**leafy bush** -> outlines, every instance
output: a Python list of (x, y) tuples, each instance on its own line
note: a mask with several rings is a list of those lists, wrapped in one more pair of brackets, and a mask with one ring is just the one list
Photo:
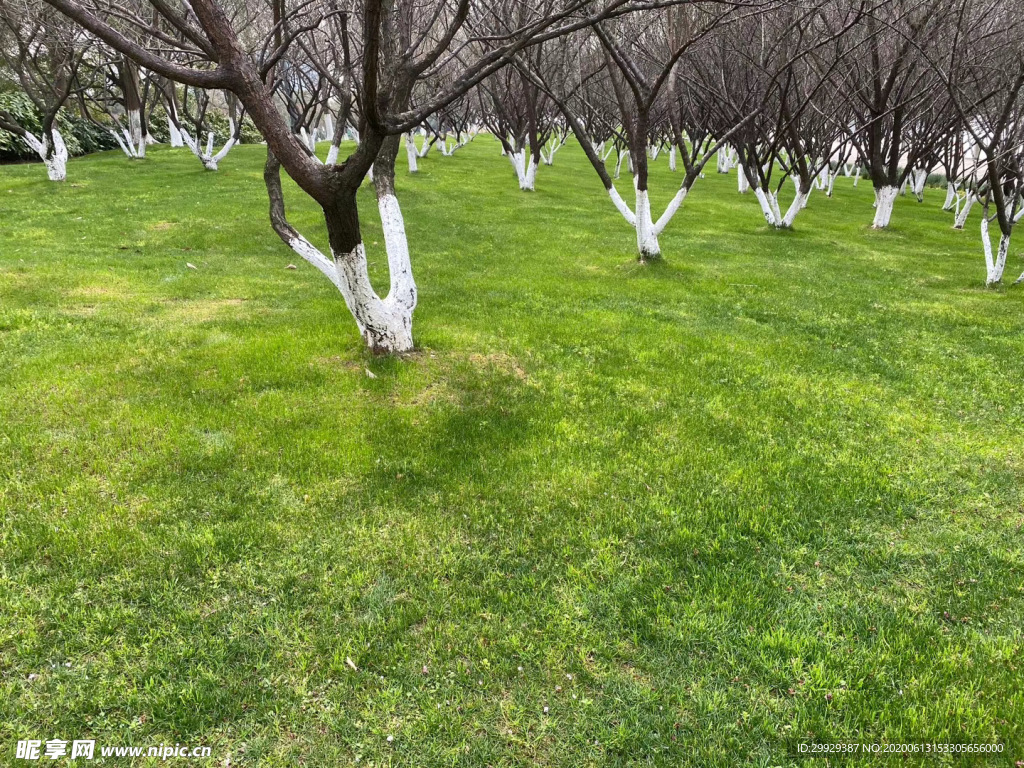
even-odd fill
[[(58, 115), (57, 126), (63, 136), (70, 155), (75, 156), (117, 148), (117, 143), (106, 128), (62, 109)], [(25, 129), (37, 135), (41, 132), (42, 117), (29, 98), (21, 92), (0, 93), (0, 109), (8, 110)], [(28, 147), (20, 137), (0, 129), (0, 163), (38, 160), (36, 153)], [(165, 110), (158, 106), (150, 115), (148, 127), (150, 135), (159, 143), (168, 143), (169, 135)], [(226, 116), (212, 111), (206, 115), (207, 124), (213, 129), (218, 145), (223, 144), (230, 135), (229, 122)], [(263, 138), (253, 122), (247, 116), (242, 123), (242, 143), (261, 143)], [(195, 131), (194, 125), (184, 118), (182, 125), (194, 135)], [(200, 138), (200, 143), (205, 144), (205, 133)]]
[[(112, 148), (117, 145), (103, 129), (80, 117), (61, 110), (57, 117), (56, 127), (61, 132), (70, 155), (75, 156)], [(38, 136), (42, 129), (42, 116), (31, 101), (25, 94), (17, 92), (0, 93), (0, 108), (10, 112), (21, 126)], [(37, 154), (27, 146), (21, 137), (0, 129), (0, 162), (13, 162), (38, 159)]]

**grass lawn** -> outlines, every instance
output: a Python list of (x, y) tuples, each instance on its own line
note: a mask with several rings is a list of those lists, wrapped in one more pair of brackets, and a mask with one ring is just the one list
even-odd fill
[[(0, 764), (13, 763), (17, 739), (96, 738), (96, 745), (208, 744), (214, 765), (307, 766), (794, 766), (797, 742), (1002, 742), (998, 758), (931, 758), (927, 764), (1012, 766), (1024, 757), (1024, 289), (986, 290), (977, 216), (956, 233), (935, 189), (923, 205), (900, 197), (890, 231), (871, 232), (871, 184), (839, 179), (833, 201), (816, 192), (791, 233), (767, 230), (753, 195), (737, 195), (735, 175), (707, 174), (661, 239), (664, 263), (638, 265), (632, 236), (577, 148), (566, 149), (526, 195), (494, 142), (483, 136), (451, 159), (432, 153), (411, 178), (400, 161), (399, 186), (421, 295), (414, 328), (420, 351), (404, 359), (370, 358), (335, 288), (279, 242), (267, 224), (261, 146), (240, 146), (211, 174), (186, 151), (157, 148), (141, 163), (110, 153), (71, 162), (66, 185), (48, 183), (40, 164), (0, 168)], [(383, 287), (386, 263), (372, 192), (363, 189), (364, 234)], [(292, 220), (317, 243), (325, 239), (316, 208), (289, 186)], [(667, 202), (679, 180), (660, 157), (651, 183), (655, 207)], [(1012, 281), (1023, 267), (1016, 251), (1006, 271)], [(915, 762), (858, 757), (851, 764)]]

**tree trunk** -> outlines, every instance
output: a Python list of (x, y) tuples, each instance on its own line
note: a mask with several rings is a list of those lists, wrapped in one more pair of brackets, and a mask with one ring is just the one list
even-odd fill
[(878, 229), (883, 229), (888, 227), (890, 222), (895, 201), (899, 191), (898, 187), (892, 186), (883, 186), (875, 189), (876, 210), (872, 227)]
[(65, 181), (68, 156), (68, 151), (60, 131), (55, 127), (50, 130), (50, 138), (44, 134), (42, 140), (29, 132), (25, 132), (22, 138), (26, 145), (38, 154), (46, 167), (49, 180), (59, 182)]
[(360, 334), (371, 351), (378, 354), (402, 353), (413, 350), (412, 317), (417, 301), (417, 290), (413, 276), (404, 222), (394, 190), (394, 166), (401, 138), (392, 135), (385, 140), (375, 165), (374, 179), (390, 273), (390, 291), (383, 299), (376, 293), (369, 278), (366, 251), (361, 237), (355, 189), (342, 188), (335, 191), (333, 204), (322, 206), (330, 244), (331, 258), (327, 257), (292, 227), (285, 218), (280, 176), (280, 164), (269, 150), (264, 175), (270, 201), (270, 218), (276, 232), (295, 252), (325, 275), (340, 292), (357, 325)]
[(954, 229), (959, 230), (963, 230), (972, 207), (977, 200), (976, 196), (973, 192), (968, 191), (962, 206), (957, 214), (954, 224)]
[(661, 256), (660, 246), (652, 217), (648, 189), (642, 189), (638, 186), (636, 190), (635, 224), (639, 257), (641, 261), (653, 260)]
[(405, 134), (405, 144), (409, 173), (413, 174), (418, 172), (418, 152), (412, 134)]
[(956, 185), (951, 181), (947, 181), (947, 191), (945, 200), (942, 209), (944, 211), (949, 211), (953, 209), (956, 196)]
[(508, 155), (511, 163), (516, 172), (521, 191), (535, 191), (535, 183), (537, 166), (532, 153), (528, 152), (525, 147), (517, 150)]
[(981, 233), (987, 270), (986, 285), (991, 286), (1001, 283), (1009, 251), (1011, 237), (1009, 233), (1001, 233), (997, 252), (994, 257), (989, 231), (989, 219), (988, 215), (983, 215), (981, 225)]

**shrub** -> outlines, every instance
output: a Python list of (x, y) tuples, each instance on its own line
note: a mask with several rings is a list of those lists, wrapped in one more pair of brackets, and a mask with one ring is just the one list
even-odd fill
[[(116, 147), (116, 144), (106, 131), (90, 122), (65, 110), (61, 110), (58, 114), (56, 124), (64, 139), (69, 152), (73, 156), (99, 151)], [(28, 97), (22, 92), (0, 93), (0, 108), (9, 111), (21, 126), (38, 136), (42, 129), (42, 116)], [(29, 160), (38, 160), (37, 154), (27, 146), (19, 136), (0, 129), (0, 162), (15, 162)]]

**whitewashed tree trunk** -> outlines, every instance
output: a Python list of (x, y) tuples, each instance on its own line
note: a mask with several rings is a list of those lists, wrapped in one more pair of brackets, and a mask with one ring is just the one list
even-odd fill
[(617, 162), (615, 178), (618, 179), (620, 176), (623, 163), (628, 156), (630, 151), (626, 150), (619, 153)]
[(179, 148), (184, 146), (181, 132), (174, 123), (170, 116), (168, 116), (167, 121), (170, 145), (173, 148)]
[(41, 139), (27, 131), (22, 138), (26, 145), (38, 154), (47, 169), (47, 173), (49, 181), (61, 182), (66, 180), (66, 169), (68, 157), (68, 151), (60, 131), (55, 127), (51, 129), (52, 137), (52, 145), (45, 135)]
[(366, 343), (374, 352), (387, 354), (407, 352), (413, 350), (412, 318), (417, 302), (417, 289), (414, 281), (404, 221), (397, 198), (391, 194), (378, 194), (378, 203), (390, 273), (390, 290), (383, 300), (374, 290), (369, 277), (366, 251), (363, 243), (359, 243), (351, 253), (335, 254), (329, 259), (300, 234), (288, 243), (296, 253), (323, 273), (340, 291)]
[(671, 172), (677, 172), (677, 147), (673, 144), (670, 149), (669, 156), (669, 167)]
[(516, 172), (521, 191), (535, 191), (536, 165), (532, 153), (529, 153), (527, 149), (523, 148), (512, 153), (509, 157), (511, 163)]
[(947, 191), (945, 200), (942, 209), (944, 211), (949, 211), (953, 209), (956, 198), (957, 188), (955, 184), (951, 181), (947, 181)]
[(658, 258), (661, 254), (658, 238), (652, 216), (648, 191), (636, 188), (635, 225), (638, 251), (641, 258), (645, 260)]
[(631, 209), (612, 184), (606, 189), (613, 204), (623, 217), (635, 230), (638, 253), (642, 261), (657, 258), (661, 255), (658, 238), (682, 206), (689, 192), (688, 184), (693, 182), (688, 178), (680, 188), (658, 220), (654, 222), (651, 209), (648, 190), (640, 190), (637, 181), (634, 177), (634, 186), (636, 197), (636, 213)]
[(956, 216), (954, 224), (954, 229), (958, 230), (962, 230), (965, 225), (971, 209), (978, 198), (972, 191), (968, 191)]
[[(806, 191), (803, 190), (799, 177), (795, 176), (789, 177), (793, 183), (794, 187), (795, 200), (799, 200), (799, 206), (798, 210), (801, 210), (807, 206), (810, 195), (815, 188), (816, 184), (816, 179), (812, 179), (810, 186)], [(792, 225), (783, 223), (783, 226), (787, 227)], [(785, 216), (783, 220), (785, 223)]]
[(881, 229), (888, 227), (890, 222), (893, 210), (894, 204), (899, 192), (897, 187), (889, 186), (885, 186), (875, 190), (876, 209), (872, 228)]
[(786, 213), (782, 218), (779, 228), (792, 228), (798, 213), (806, 207), (810, 190), (804, 190), (800, 181), (794, 177), (796, 188), (795, 196), (789, 208)]
[(215, 155), (213, 152), (214, 134), (211, 130), (208, 134), (205, 153), (199, 146), (198, 139), (194, 138), (186, 131), (182, 129), (181, 134), (183, 141), (207, 170), (218, 171), (219, 164), (227, 155), (237, 142), (237, 138), (234, 134)]
[(745, 194), (749, 191), (750, 187), (749, 181), (747, 177), (742, 162), (737, 165), (738, 190), (740, 194)]
[(330, 165), (336, 165), (339, 153), (339, 145), (333, 142), (330, 146), (325, 164)]
[(141, 111), (136, 109), (128, 110), (127, 116), (128, 118), (128, 129), (130, 137), (130, 143), (137, 147), (141, 142), (144, 146), (145, 141), (145, 137), (143, 133), (142, 126)]
[(408, 163), (409, 174), (418, 173), (418, 152), (412, 134), (405, 134), (405, 145)]
[(776, 226), (777, 219), (776, 214), (777, 204), (773, 206), (768, 194), (759, 186), (754, 188), (755, 196), (762, 210), (763, 215), (767, 223), (772, 226)]
[(911, 187), (914, 194), (919, 202), (923, 202), (923, 196), (928, 177), (928, 172), (924, 169), (915, 169), (912, 173), (912, 178)]
[[(417, 157), (420, 159), (427, 157), (433, 145), (433, 143), (425, 130), (421, 130), (421, 145), (417, 150)], [(415, 145), (415, 139), (414, 141), (414, 147)]]
[(989, 219), (987, 215), (982, 215), (981, 232), (987, 271), (986, 285), (991, 286), (1001, 282), (1009, 251), (1010, 241), (1010, 236), (1003, 234), (1000, 238), (997, 252), (994, 257), (989, 230)]

